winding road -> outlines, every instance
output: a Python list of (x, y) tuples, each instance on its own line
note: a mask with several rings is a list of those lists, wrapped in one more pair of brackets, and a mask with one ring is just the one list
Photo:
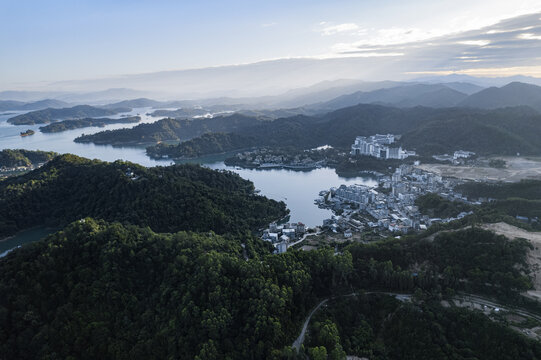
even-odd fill
[(306, 319), (304, 323), (303, 327), (299, 336), (294, 342), (292, 346), (297, 352), (300, 350), (300, 346), (303, 344), (307, 328), (312, 316), (322, 305), (326, 303), (329, 299), (325, 299), (319, 303), (310, 313)]
[[(535, 319), (541, 322), (541, 316), (519, 308), (513, 308), (494, 302), (494, 300), (485, 298), (477, 295), (462, 293), (453, 298), (456, 300), (467, 301), (481, 305), (491, 306), (495, 308), (497, 307), (504, 311), (512, 311), (517, 314)], [(307, 317), (304, 323), (299, 337), (294, 341), (292, 346), (297, 352), (300, 350), (300, 346), (303, 344), (308, 326), (312, 317), (320, 307), (326, 303), (329, 299), (354, 296), (358, 295), (360, 293), (355, 292), (349, 294), (336, 296), (322, 300), (318, 305), (314, 307)], [(364, 292), (364, 294), (383, 294), (393, 296), (400, 301), (405, 302), (411, 300), (411, 294), (403, 294), (388, 292), (379, 292), (376, 291), (372, 292)]]
[[(322, 300), (309, 314), (304, 322), (303, 327), (299, 336), (293, 343), (292, 346), (297, 352), (300, 350), (300, 346), (303, 344), (305, 337), (306, 332), (312, 316), (313, 316), (316, 311), (330, 299), (334, 298), (355, 296), (360, 293), (355, 292), (346, 295), (342, 295), (336, 296)], [(384, 294), (388, 295), (393, 296), (400, 301), (405, 302), (411, 299), (411, 294), (404, 294), (384, 292), (366, 292), (363, 294)]]

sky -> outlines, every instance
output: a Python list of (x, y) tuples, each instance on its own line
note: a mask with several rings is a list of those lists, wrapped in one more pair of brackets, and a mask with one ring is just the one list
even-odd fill
[(485, 76), (523, 74), (541, 77), (541, 12), (541, 0), (455, 0), (451, 1), (341, 0), (326, 1), (316, 0), (231, 1), (99, 0), (86, 1), (72, 0), (0, 0), (0, 89), (16, 88), (29, 84), (85, 79), (99, 79), (124, 75), (252, 63), (265, 60), (299, 58), (324, 60), (338, 58), (355, 57), (372, 66), (380, 64), (381, 78), (385, 73), (396, 74), (401, 66), (403, 74), (444, 74), (454, 72)]

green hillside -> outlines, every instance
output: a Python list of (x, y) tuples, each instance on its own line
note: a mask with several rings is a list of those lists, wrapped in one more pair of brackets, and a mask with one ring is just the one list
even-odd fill
[(205, 231), (212, 230), (218, 233), (255, 229), (284, 216), (286, 212), (285, 205), (254, 194), (254, 187), (252, 183), (233, 173), (214, 171), (194, 165), (148, 168), (131, 163), (118, 161), (113, 163), (90, 160), (71, 155), (61, 155), (41, 168), (22, 176), (5, 180), (0, 183), (0, 237), (12, 234), (20, 230), (44, 224), (59, 225), (89, 216), (110, 221), (117, 221), (146, 226), (161, 232), (184, 230)]

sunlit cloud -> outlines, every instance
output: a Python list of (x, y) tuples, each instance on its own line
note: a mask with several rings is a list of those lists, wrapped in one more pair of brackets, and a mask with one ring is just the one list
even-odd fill
[(468, 45), (475, 46), (485, 46), (491, 43), (487, 40), (467, 40), (465, 41), (459, 41), (458, 44)]
[(522, 67), (505, 67), (483, 68), (469, 68), (457, 70), (448, 70), (426, 71), (422, 71), (406, 72), (406, 74), (413, 75), (440, 75), (461, 74), (473, 76), (488, 77), (495, 77), (510, 76), (519, 74), (536, 77), (541, 77), (541, 66), (524, 66)]
[(487, 31), (486, 34), (490, 35), (494, 34), (498, 34), (502, 33), (511, 32), (526, 31), (534, 28), (534, 26), (526, 26), (528, 27), (524, 27), (515, 29), (495, 29)]
[[(344, 24), (331, 25), (325, 26), (318, 31), (320, 31), (322, 35), (327, 36), (336, 34), (341, 33), (350, 33), (359, 30), (359, 26), (357, 24), (351, 23), (342, 23)], [(327, 25), (327, 23), (325, 22), (321, 22), (320, 25)]]
[(519, 39), (530, 40), (541, 40), (541, 35), (537, 35), (532, 33), (522, 33), (524, 34), (519, 34), (518, 37)]
[(381, 57), (379, 58), (392, 57), (397, 57), (404, 56), (404, 53), (396, 52), (353, 52), (349, 53), (344, 53), (338, 54), (332, 53), (314, 56), (306, 57), (302, 58), (318, 59), (322, 60), (325, 59), (329, 59), (352, 58), (374, 58)]

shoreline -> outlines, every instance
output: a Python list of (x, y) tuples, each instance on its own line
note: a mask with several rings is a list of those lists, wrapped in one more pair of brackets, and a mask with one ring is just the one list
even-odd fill
[[(16, 237), (22, 233), (29, 232), (33, 230), (41, 229), (46, 230), (50, 230), (49, 234), (53, 232), (55, 232), (54, 228), (43, 226), (33, 226), (35, 227), (28, 228), (21, 230), (17, 231), (15, 234), (8, 236), (4, 238), (0, 238), (0, 244), (5, 242)], [(46, 237), (48, 235), (47, 233)]]

